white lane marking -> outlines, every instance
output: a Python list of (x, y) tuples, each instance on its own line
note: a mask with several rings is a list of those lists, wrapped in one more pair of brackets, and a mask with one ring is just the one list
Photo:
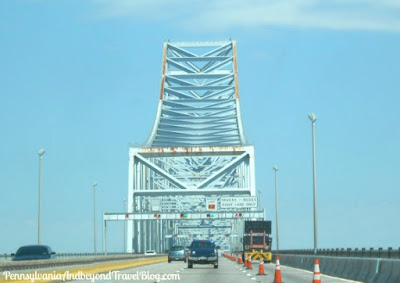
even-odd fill
[(247, 275), (248, 276), (252, 276), (249, 272)]
[(252, 277), (251, 280), (256, 280), (256, 278), (254, 277)]

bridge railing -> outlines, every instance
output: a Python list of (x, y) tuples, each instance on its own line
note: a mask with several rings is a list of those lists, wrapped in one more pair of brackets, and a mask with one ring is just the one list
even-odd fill
[[(398, 249), (394, 249), (391, 247), (384, 249), (380, 247), (379, 249), (371, 248), (343, 248), (321, 249), (317, 249), (317, 255), (333, 256), (344, 257), (351, 257), (372, 258), (379, 258), (396, 259), (400, 259), (400, 246)], [(279, 250), (279, 252), (273, 251), (274, 254), (283, 254), (306, 255), (314, 255), (314, 249), (301, 249), (299, 250)]]
[[(115, 256), (122, 255), (120, 256), (129, 255), (128, 253), (116, 252), (107, 252), (107, 254), (101, 253), (96, 253), (98, 254), (92, 253), (56, 253), (56, 258), (67, 258), (65, 259), (72, 258), (83, 258), (88, 257), (107, 256)], [(0, 257), (0, 261), (10, 261), (13, 259), (12, 258), (11, 254), (1, 254)]]

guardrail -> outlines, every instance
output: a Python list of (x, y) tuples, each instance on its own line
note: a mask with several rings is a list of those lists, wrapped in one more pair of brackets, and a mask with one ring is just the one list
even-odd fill
[(149, 256), (142, 254), (126, 254), (118, 253), (103, 255), (99, 254), (95, 255), (96, 254), (74, 253), (64, 253), (60, 254), (57, 254), (57, 258), (52, 259), (40, 260), (16, 261), (11, 261), (11, 255), (3, 255), (3, 258), (9, 259), (8, 260), (0, 262), (0, 272), (5, 271), (9, 271), (37, 269), (43, 268), (58, 267), (76, 265), (84, 265), (112, 261), (134, 260), (142, 258), (147, 258), (164, 257), (167, 255), (165, 254), (149, 255)]
[[(124, 255), (127, 255), (127, 253), (112, 252), (110, 253), (105, 254), (103, 253), (96, 253), (98, 254), (90, 253), (58, 253), (56, 254), (56, 258), (80, 258), (85, 257), (104, 256)], [(1, 254), (0, 257), (0, 261), (10, 261), (13, 259), (12, 258), (11, 254)]]
[[(351, 257), (372, 258), (395, 259), (400, 259), (400, 246), (397, 250), (390, 247), (386, 249), (380, 248), (376, 249), (372, 248), (366, 249), (368, 248), (353, 248), (355, 249), (349, 248), (323, 249), (318, 249), (316, 255), (332, 256), (343, 257)], [(285, 250), (273, 251), (274, 254), (283, 254), (304, 255), (314, 255), (314, 250), (310, 249), (303, 249), (301, 250)]]

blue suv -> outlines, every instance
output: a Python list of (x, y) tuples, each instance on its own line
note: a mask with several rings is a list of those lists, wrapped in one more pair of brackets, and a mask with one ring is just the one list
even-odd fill
[(217, 250), (219, 247), (209, 240), (194, 240), (189, 247), (188, 258), (188, 268), (193, 268), (193, 264), (213, 264), (214, 268), (218, 268), (218, 254)]

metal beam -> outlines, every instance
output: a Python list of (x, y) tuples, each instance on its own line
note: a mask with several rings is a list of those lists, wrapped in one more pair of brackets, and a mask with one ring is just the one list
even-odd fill
[[(241, 212), (243, 216), (239, 217), (235, 215), (240, 211), (239, 209), (234, 212), (212, 212), (208, 211), (200, 212), (189, 212), (186, 219), (181, 219), (180, 215), (181, 213), (158, 212), (154, 213), (103, 213), (103, 221), (122, 221), (145, 220), (155, 220), (153, 221), (162, 220), (210, 220), (233, 219), (263, 219), (264, 215), (264, 211), (255, 211)], [(160, 217), (157, 216), (160, 215)]]
[(193, 189), (188, 188), (184, 189), (154, 190), (139, 190), (135, 191), (135, 196), (149, 196), (172, 195), (214, 195), (218, 194), (229, 195), (250, 195), (250, 191), (249, 188), (232, 188), (210, 189), (198, 189), (200, 188)]
[(173, 176), (166, 172), (162, 169), (152, 163), (148, 161), (139, 154), (135, 154), (137, 155), (135, 157), (141, 160), (141, 162), (151, 168), (158, 173), (163, 176), (172, 183), (183, 189), (187, 188), (186, 187), (185, 184), (182, 183), (177, 179)]
[(216, 179), (219, 175), (233, 166), (238, 163), (242, 161), (242, 159), (248, 155), (247, 151), (241, 154), (241, 155), (230, 162), (228, 163), (223, 167), (205, 180), (199, 184), (198, 183), (198, 187), (199, 189), (203, 187)]

